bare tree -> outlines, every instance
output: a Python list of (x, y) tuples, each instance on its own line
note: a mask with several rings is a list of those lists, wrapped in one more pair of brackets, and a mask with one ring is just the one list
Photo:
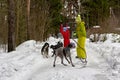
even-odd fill
[(30, 28), (30, 32), (31, 32), (30, 36), (31, 38), (36, 40), (39, 41), (43, 41), (44, 38), (46, 38), (46, 36), (50, 23), (50, 19), (49, 15), (50, 13), (49, 12), (50, 6), (46, 0), (39, 0), (37, 1), (31, 0), (31, 14), (30, 19), (31, 17), (30, 22), (31, 20), (30, 24), (31, 22)]
[(29, 41), (30, 37), (30, 33), (29, 29), (30, 25), (30, 0), (27, 0), (27, 38)]
[(13, 51), (15, 48), (15, 5), (14, 0), (7, 0), (8, 2), (8, 52)]

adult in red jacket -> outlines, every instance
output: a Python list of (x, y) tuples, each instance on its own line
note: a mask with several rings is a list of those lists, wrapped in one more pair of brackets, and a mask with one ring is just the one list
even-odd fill
[(70, 33), (69, 28), (71, 27), (67, 26), (66, 22), (63, 26), (63, 24), (60, 25), (60, 32), (62, 35), (64, 39), (64, 47), (67, 47), (68, 44), (70, 44)]

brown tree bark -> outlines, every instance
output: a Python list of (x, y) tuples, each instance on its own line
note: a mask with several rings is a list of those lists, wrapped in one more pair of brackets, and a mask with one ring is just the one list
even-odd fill
[(7, 0), (8, 2), (8, 52), (13, 51), (15, 48), (15, 5), (14, 0)]
[(27, 40), (31, 39), (30, 38), (30, 28), (29, 30), (30, 24), (30, 0), (27, 0)]

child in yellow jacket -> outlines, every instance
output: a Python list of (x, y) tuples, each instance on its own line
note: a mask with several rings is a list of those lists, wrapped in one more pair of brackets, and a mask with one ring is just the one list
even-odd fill
[(77, 56), (76, 57), (81, 59), (82, 60), (83, 60), (83, 58), (86, 63), (86, 59), (87, 57), (85, 48), (86, 36), (85, 24), (82, 20), (81, 22), (81, 18), (79, 14), (76, 18), (76, 24), (77, 22), (76, 31), (78, 39), (77, 46), (76, 52), (77, 50)]

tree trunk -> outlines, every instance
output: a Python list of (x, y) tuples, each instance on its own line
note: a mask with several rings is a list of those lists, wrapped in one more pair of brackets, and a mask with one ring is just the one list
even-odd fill
[(27, 40), (31, 39), (30, 38), (30, 28), (29, 30), (30, 24), (30, 0), (27, 0)]
[(8, 2), (8, 52), (13, 51), (15, 48), (15, 5), (14, 0), (7, 0)]

